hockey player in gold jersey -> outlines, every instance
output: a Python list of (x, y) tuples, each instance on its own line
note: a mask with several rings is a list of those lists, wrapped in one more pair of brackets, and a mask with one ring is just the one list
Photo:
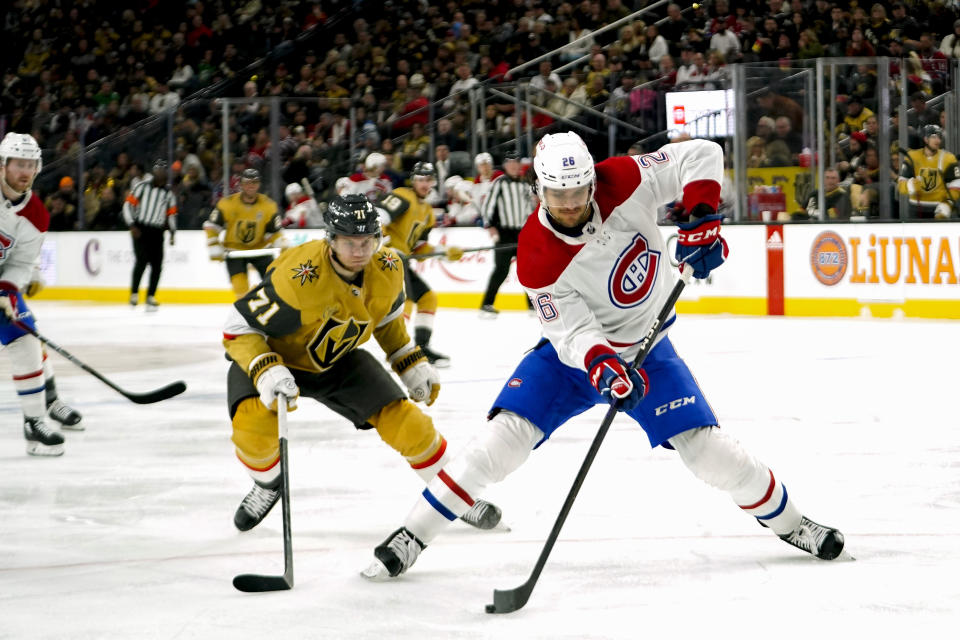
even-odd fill
[[(398, 187), (382, 198), (379, 204), (386, 212), (389, 218), (384, 227), (385, 242), (405, 259), (416, 254), (432, 253), (436, 248), (427, 243), (427, 237), (435, 222), (432, 206), (424, 200), (436, 183), (436, 171), (433, 164), (428, 162), (417, 162), (413, 169), (411, 177), (412, 188)], [(414, 336), (416, 344), (420, 346), (431, 364), (441, 367), (449, 366), (449, 358), (431, 349), (429, 345), (433, 330), (434, 319), (438, 304), (437, 295), (424, 280), (405, 264), (406, 291), (408, 298), (405, 310), (408, 319), (411, 315), (415, 303), (417, 312), (414, 322)], [(457, 247), (447, 247), (445, 258), (450, 261), (458, 261), (463, 255), (463, 250)]]
[(265, 249), (282, 246), (282, 219), (276, 202), (264, 194), (259, 193), (260, 175), (256, 169), (249, 168), (243, 171), (240, 182), (240, 192), (225, 197), (219, 200), (203, 227), (206, 233), (208, 249), (211, 260), (225, 260), (232, 287), (238, 299), (249, 290), (248, 266), (253, 266), (262, 278), (275, 255), (265, 251), (266, 255), (255, 257), (230, 257), (230, 251)]
[(924, 146), (920, 149), (911, 150), (906, 153), (901, 164), (898, 186), (901, 194), (908, 194), (911, 205), (915, 207), (917, 218), (949, 219), (952, 214), (953, 206), (960, 193), (960, 168), (954, 154), (941, 148), (943, 141), (942, 129), (936, 125), (926, 125), (920, 130)]
[[(430, 405), (436, 400), (440, 387), (439, 378), (421, 349), (409, 338), (403, 316), (403, 264), (397, 252), (381, 246), (381, 229), (376, 208), (360, 194), (334, 197), (324, 215), (329, 237), (288, 249), (270, 265), (265, 280), (234, 303), (224, 329), (224, 346), (232, 362), (228, 374), (227, 393), (236, 454), (256, 482), (237, 510), (234, 523), (242, 532), (257, 525), (281, 496), (277, 409), (278, 393), (284, 393), (289, 411), (296, 408), (299, 394), (314, 398), (352, 422), (360, 430), (374, 429), (385, 442), (399, 453), (427, 483), (445, 464), (447, 443), (430, 420), (407, 396), (387, 371), (368, 351), (357, 348), (372, 337), (376, 339), (413, 400)], [(493, 504), (479, 502), (463, 520), (480, 528), (491, 528), (499, 522), (500, 512)]]

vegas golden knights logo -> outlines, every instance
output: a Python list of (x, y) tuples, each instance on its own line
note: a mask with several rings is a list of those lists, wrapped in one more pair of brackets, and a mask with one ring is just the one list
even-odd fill
[(236, 227), (235, 234), (238, 241), (245, 244), (250, 244), (256, 240), (257, 225), (257, 221), (241, 220), (236, 221)]
[(352, 317), (345, 321), (332, 317), (323, 324), (308, 345), (308, 353), (311, 359), (320, 371), (328, 369), (343, 355), (354, 349), (370, 322), (358, 322)]
[(919, 176), (922, 184), (922, 190), (929, 192), (935, 190), (938, 186), (940, 175), (939, 169), (921, 168)]

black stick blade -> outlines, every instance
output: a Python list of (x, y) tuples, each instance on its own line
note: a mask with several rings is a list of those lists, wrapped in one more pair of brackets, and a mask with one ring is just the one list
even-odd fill
[(290, 590), (293, 586), (292, 581), (288, 581), (285, 576), (269, 576), (253, 574), (242, 574), (236, 576), (233, 580), (233, 586), (239, 591), (251, 593), (286, 590)]
[(520, 609), (527, 603), (532, 592), (533, 585), (528, 582), (516, 588), (505, 590), (494, 590), (493, 604), (486, 605), (485, 613), (496, 614), (511, 613)]
[(177, 381), (159, 389), (143, 393), (121, 392), (124, 396), (133, 402), (139, 404), (150, 404), (162, 401), (173, 397), (182, 393), (186, 390), (186, 384), (182, 381)]

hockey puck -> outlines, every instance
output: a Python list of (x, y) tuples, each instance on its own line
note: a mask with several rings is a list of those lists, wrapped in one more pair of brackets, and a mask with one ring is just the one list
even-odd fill
[(495, 613), (496, 609), (494, 604), (487, 604), (485, 607), (485, 612), (489, 614)]

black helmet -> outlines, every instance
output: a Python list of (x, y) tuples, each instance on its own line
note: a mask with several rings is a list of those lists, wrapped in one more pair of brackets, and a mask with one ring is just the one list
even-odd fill
[(247, 168), (242, 172), (240, 177), (241, 181), (248, 182), (259, 182), (261, 179), (260, 173), (257, 169), (251, 168)]
[(925, 140), (927, 138), (933, 135), (938, 136), (942, 142), (943, 138), (943, 134), (942, 129), (937, 125), (933, 124), (929, 124), (922, 127), (921, 132), (921, 138)]
[(522, 158), (519, 152), (515, 150), (509, 150), (504, 153), (504, 161), (510, 160), (514, 160), (518, 161)]
[(335, 196), (330, 202), (323, 216), (329, 235), (363, 236), (368, 235), (379, 235), (381, 231), (378, 212), (371, 202), (363, 194), (351, 194), (340, 196)]
[(414, 166), (412, 172), (412, 177), (424, 177), (437, 178), (437, 173), (434, 164), (426, 161), (419, 161)]
[(168, 167), (168, 164), (166, 160), (162, 158), (158, 158), (154, 160), (152, 167), (152, 171), (166, 171)]

